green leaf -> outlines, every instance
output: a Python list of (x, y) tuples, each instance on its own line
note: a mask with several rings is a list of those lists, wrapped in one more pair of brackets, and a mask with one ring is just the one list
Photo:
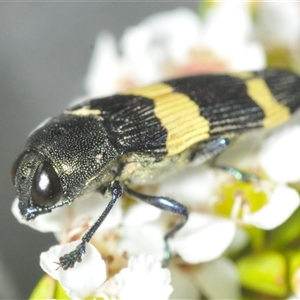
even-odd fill
[(285, 249), (293, 243), (295, 247), (296, 246), (300, 244), (300, 228), (299, 224), (300, 214), (300, 208), (298, 208), (285, 223), (281, 224), (280, 226), (273, 230), (268, 233), (268, 243), (270, 248), (274, 249), (274, 248), (279, 250), (284, 249)]
[(248, 256), (244, 257), (237, 262), (237, 265), (240, 276), (241, 283), (244, 287), (254, 291), (272, 296), (278, 297), (282, 297), (286, 295), (288, 290), (287, 279), (287, 270), (286, 261), (283, 255), (277, 252), (273, 252), (269, 251), (271, 252), (267, 252), (256, 254), (252, 254)]
[(54, 298), (54, 296), (56, 285), (56, 280), (54, 280), (51, 276), (47, 275), (44, 275), (40, 280), (34, 289), (29, 298), (30, 300), (33, 299), (50, 299)]
[(59, 282), (56, 282), (56, 284), (55, 297), (53, 298), (58, 299), (70, 299), (67, 295), (65, 291), (62, 287)]
[(252, 247), (255, 252), (261, 251), (265, 246), (265, 240), (266, 232), (263, 230), (259, 228), (252, 226), (246, 226), (245, 229), (249, 235), (251, 244)]
[(65, 292), (61, 285), (54, 279), (50, 276), (48, 275), (44, 275), (37, 284), (29, 298), (30, 300), (37, 299), (41, 299), (39, 300), (46, 299), (70, 299)]
[(210, 10), (215, 6), (219, 4), (217, 3), (220, 1), (199, 1), (199, 5), (198, 12), (199, 10), (199, 15), (201, 18), (205, 18), (205, 17)]
[(286, 47), (282, 46), (283, 47), (276, 46), (266, 51), (268, 52), (267, 53), (267, 66), (270, 68), (280, 68), (284, 69), (293, 70), (295, 71), (293, 57), (290, 50)]

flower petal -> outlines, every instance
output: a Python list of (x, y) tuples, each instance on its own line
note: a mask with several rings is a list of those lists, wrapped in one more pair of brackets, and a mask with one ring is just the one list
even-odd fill
[(124, 251), (132, 255), (139, 255), (143, 253), (151, 255), (161, 260), (163, 258), (164, 240), (163, 238), (164, 234), (164, 229), (156, 222), (137, 226), (135, 225), (129, 226), (125, 226), (120, 229), (120, 239), (119, 248), (121, 252)]
[(69, 297), (73, 299), (81, 299), (89, 296), (106, 280), (106, 265), (100, 254), (94, 246), (90, 244), (86, 244), (86, 252), (82, 262), (76, 264), (74, 268), (66, 270), (66, 271), (61, 268), (57, 268), (57, 264), (53, 263), (59, 260), (59, 257), (75, 249), (79, 242), (78, 241), (63, 245), (52, 246), (47, 252), (40, 253), (40, 264), (44, 271), (54, 278), (58, 280), (65, 290)]
[(105, 96), (117, 93), (119, 91), (118, 84), (118, 79), (122, 71), (121, 66), (119, 55), (118, 56), (116, 43), (113, 36), (107, 32), (101, 32), (98, 36), (94, 46), (93, 56), (90, 62), (89, 68), (86, 76), (85, 83), (86, 90), (88, 95), (93, 97), (100, 96)]
[(201, 269), (195, 273), (196, 284), (208, 299), (240, 299), (239, 282), (239, 278), (238, 273), (234, 264), (230, 261), (224, 258), (220, 258), (216, 260), (208, 263), (201, 264)]
[(18, 201), (17, 197), (14, 201), (11, 209), (13, 214), (19, 222), (28, 226), (36, 230), (43, 232), (58, 232), (62, 230), (67, 223), (67, 218), (65, 218), (66, 213), (68, 209), (66, 206), (52, 211), (52, 212), (38, 216), (37, 218), (31, 221), (26, 221), (22, 216), (20, 213), (18, 206)]
[(138, 85), (150, 83), (163, 79), (163, 75), (162, 68), (164, 64), (173, 60), (179, 64), (186, 62), (191, 50), (197, 46), (199, 42), (199, 38), (202, 28), (199, 18), (194, 12), (184, 8), (180, 8), (170, 12), (159, 13), (149, 17), (136, 27), (128, 28), (123, 35), (121, 42), (121, 46), (124, 54), (124, 58), (127, 62), (132, 72), (131, 76)]
[(162, 268), (161, 262), (156, 260), (151, 256), (142, 255), (137, 257), (131, 257), (127, 268), (123, 269), (115, 276), (115, 280), (118, 286), (118, 296), (123, 300), (141, 300), (139, 299), (148, 300), (163, 300), (168, 299), (173, 290), (171, 283), (171, 278), (170, 271), (166, 268)]
[[(72, 221), (73, 226), (76, 226), (87, 219), (89, 219), (88, 225), (91, 226), (98, 217), (102, 214), (109, 202), (109, 199), (104, 197), (102, 194), (95, 192), (93, 193), (86, 194), (75, 200), (70, 207), (72, 211), (69, 223), (70, 227), (70, 221)], [(108, 216), (97, 231), (97, 233), (109, 230), (114, 228), (120, 224), (122, 220), (122, 210), (120, 198), (114, 205)]]
[(273, 42), (277, 44), (285, 45), (286, 44), (289, 46), (299, 41), (300, 27), (300, 11), (299, 2), (295, 1), (280, 2), (272, 2), (264, 1), (260, 3), (260, 9), (258, 12), (258, 17), (259, 35), (265, 40)]
[(283, 128), (273, 133), (267, 140), (262, 148), (258, 158), (262, 167), (269, 177), (274, 181), (283, 183), (288, 182), (296, 182), (300, 181), (300, 145), (299, 141), (300, 135), (300, 125), (291, 125)]
[[(18, 207), (18, 199), (15, 199), (12, 206), (12, 212), (19, 222), (29, 226), (36, 230), (43, 232), (54, 232), (58, 236), (67, 229), (69, 231), (74, 227), (79, 227), (81, 223), (87, 220), (89, 226), (101, 215), (108, 203), (108, 199), (106, 199), (99, 193), (89, 193), (78, 198), (70, 205), (66, 205), (53, 210), (50, 212), (39, 216), (35, 219), (31, 221), (27, 221), (21, 217)], [(97, 232), (99, 232), (113, 228), (120, 224), (122, 217), (121, 201), (117, 201), (109, 215)]]
[(199, 207), (199, 204), (207, 203), (217, 185), (215, 173), (213, 169), (203, 166), (195, 168), (190, 168), (172, 176), (164, 180), (160, 185), (158, 189), (157, 194), (167, 196), (183, 203), (188, 206), (195, 207), (195, 206)]
[(146, 203), (138, 203), (130, 207), (130, 208), (124, 217), (122, 222), (123, 226), (142, 225), (142, 224), (157, 220), (160, 216), (162, 212), (162, 210)]
[(199, 289), (195, 284), (191, 273), (189, 269), (185, 270), (185, 269), (178, 268), (178, 266), (171, 261), (169, 267), (169, 268), (171, 272), (173, 289), (174, 289), (170, 297), (170, 299), (178, 300), (181, 299), (199, 299)]
[(298, 193), (294, 189), (287, 186), (281, 185), (283, 186), (277, 186), (273, 193), (269, 202), (263, 208), (256, 212), (252, 214), (246, 215), (243, 218), (244, 221), (257, 227), (268, 230), (272, 229), (278, 226), (284, 222), (295, 210), (299, 205), (300, 201)]
[(236, 227), (234, 223), (230, 220), (212, 216), (196, 213), (191, 213), (187, 224), (175, 235), (174, 239), (170, 240), (171, 249), (175, 249), (184, 261), (192, 264), (209, 261), (218, 258), (228, 247), (234, 238)]

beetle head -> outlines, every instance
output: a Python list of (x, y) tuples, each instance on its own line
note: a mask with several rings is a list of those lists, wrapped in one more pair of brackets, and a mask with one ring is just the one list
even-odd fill
[(19, 208), (22, 215), (26, 220), (32, 220), (38, 215), (51, 211), (51, 207), (61, 200), (63, 193), (60, 181), (56, 171), (50, 162), (38, 153), (28, 150), (22, 153), (17, 159), (13, 165), (11, 174), (13, 183), (15, 185), (19, 202)]

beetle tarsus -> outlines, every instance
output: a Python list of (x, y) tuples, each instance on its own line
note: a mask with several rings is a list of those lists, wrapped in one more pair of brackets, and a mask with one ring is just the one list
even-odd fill
[(59, 258), (59, 267), (62, 267), (64, 271), (65, 270), (69, 269), (74, 267), (76, 262), (81, 262), (82, 258), (85, 253), (86, 249), (86, 242), (84, 241), (82, 241), (74, 250), (64, 255)]

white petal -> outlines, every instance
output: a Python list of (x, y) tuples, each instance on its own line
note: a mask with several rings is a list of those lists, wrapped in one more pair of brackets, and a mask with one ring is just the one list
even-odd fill
[(155, 14), (147, 19), (137, 26), (126, 30), (121, 40), (121, 45), (124, 53), (124, 57), (132, 71), (132, 76), (138, 85), (149, 83), (162, 79), (162, 67), (164, 63), (174, 60), (177, 63), (184, 63), (189, 55), (192, 48), (197, 46), (202, 27), (198, 16), (193, 12), (184, 8), (180, 8), (171, 12)]
[(273, 193), (269, 202), (263, 208), (256, 212), (252, 214), (248, 215), (243, 218), (244, 221), (266, 230), (272, 229), (278, 226), (288, 219), (298, 206), (300, 201), (298, 193), (292, 188), (283, 185), (281, 186), (277, 186)]
[(230, 261), (223, 258), (221, 258), (216, 260), (202, 265), (200, 271), (195, 274), (196, 282), (200, 289), (205, 295), (208, 299), (240, 299), (239, 282), (239, 276), (234, 264)]
[(152, 43), (158, 41), (163, 42), (162, 46), (164, 46), (170, 60), (172, 60), (179, 64), (187, 63), (187, 58), (191, 50), (199, 45), (199, 41), (203, 30), (199, 16), (193, 11), (186, 8), (178, 8), (170, 12), (159, 13), (147, 19), (143, 23), (143, 25), (151, 29), (152, 33)]
[(151, 32), (146, 28), (134, 27), (125, 31), (123, 38), (126, 41), (121, 41), (123, 45), (124, 58), (130, 66), (131, 72), (130, 76), (132, 77), (136, 85), (142, 85), (150, 83), (161, 80), (161, 73), (158, 64), (159, 63), (164, 60), (164, 54), (158, 49), (154, 47), (149, 47), (149, 44), (151, 44)]
[(217, 161), (217, 164), (220, 165), (232, 166), (242, 170), (251, 170), (251, 169), (256, 161), (255, 160), (257, 153), (261, 147), (261, 145), (266, 139), (266, 131), (259, 129), (261, 130), (256, 130), (248, 132), (237, 138), (234, 142), (225, 152), (221, 154)]
[(175, 249), (184, 261), (192, 264), (209, 261), (217, 258), (228, 248), (234, 237), (236, 228), (234, 223), (230, 220), (212, 216), (196, 213), (191, 213), (187, 224), (175, 235), (174, 239), (170, 240), (171, 250)]
[(265, 51), (262, 45), (256, 42), (251, 42), (253, 43), (248, 43), (242, 46), (231, 51), (226, 57), (228, 59), (229, 67), (232, 71), (258, 70), (260, 70), (266, 67), (266, 56)]
[(236, 226), (236, 230), (235, 235), (231, 243), (226, 252), (227, 253), (235, 253), (243, 248), (249, 241), (249, 235), (243, 228), (237, 227)]
[(127, 268), (123, 269), (115, 276), (115, 280), (119, 288), (118, 296), (123, 300), (141, 300), (139, 299), (148, 300), (154, 300), (152, 299), (162, 300), (169, 299), (169, 296), (172, 292), (170, 271), (166, 268), (162, 268), (161, 262), (156, 260), (151, 256), (142, 255), (137, 257), (131, 257)]
[(184, 268), (183, 270), (182, 270), (175, 265), (173, 265), (171, 260), (171, 262), (169, 268), (171, 272), (173, 289), (174, 289), (170, 297), (170, 299), (178, 300), (181, 299), (188, 299), (190, 300), (195, 299), (199, 299), (199, 289), (195, 284), (193, 279), (189, 271), (185, 272)]
[(162, 210), (146, 203), (136, 203), (138, 204), (132, 206), (128, 211), (124, 217), (122, 222), (123, 226), (142, 225), (142, 224), (157, 220), (160, 216), (162, 214)]
[(259, 155), (259, 160), (262, 167), (269, 177), (273, 180), (277, 182), (295, 182), (300, 181), (300, 141), (300, 125), (293, 125), (291, 126), (287, 126), (273, 133), (268, 139), (265, 143)]
[(229, 68), (234, 71), (257, 70), (264, 68), (266, 64), (265, 53), (264, 49), (259, 43), (251, 41), (253, 33), (253, 29), (252, 22), (247, 3), (234, 1), (236, 2), (222, 2), (212, 8), (207, 15), (207, 23), (205, 29), (205, 35), (204, 44), (219, 56), (223, 58), (227, 63)]
[(156, 223), (150, 224), (146, 224), (137, 226), (135, 225), (129, 226), (125, 226), (120, 228), (120, 239), (119, 248), (121, 252), (124, 251), (132, 255), (148, 254), (153, 256), (160, 260), (163, 258), (164, 250), (164, 238), (163, 240), (164, 233), (164, 229)]
[[(69, 222), (69, 227), (71, 222), (71, 224), (76, 227), (84, 220), (88, 219), (89, 221), (88, 225), (91, 226), (99, 217), (103, 212), (108, 204), (110, 199), (104, 197), (99, 193), (94, 192), (84, 195), (75, 200), (70, 207), (72, 209), (71, 218)], [(101, 225), (97, 232), (101, 232), (109, 230), (114, 228), (120, 224), (122, 220), (122, 204), (121, 199), (118, 199), (109, 214)]]
[(217, 184), (215, 173), (211, 168), (203, 167), (191, 168), (186, 170), (175, 175), (171, 176), (166, 179), (162, 181), (157, 192), (157, 195), (167, 196), (185, 204), (189, 206), (195, 207), (208, 202)]
[(107, 32), (103, 32), (99, 34), (95, 43), (93, 54), (86, 77), (85, 84), (86, 90), (88, 95), (93, 96), (105, 96), (113, 94), (118, 92), (118, 77), (121, 72), (121, 68), (120, 59), (117, 50), (116, 43), (113, 36)]
[(30, 221), (26, 221), (21, 215), (18, 206), (18, 199), (16, 198), (13, 203), (12, 208), (12, 212), (19, 222), (28, 226), (36, 230), (43, 232), (58, 232), (62, 230), (65, 226), (67, 223), (66, 213), (68, 209), (67, 207), (57, 208), (59, 209), (54, 210), (51, 212), (41, 215), (35, 218), (34, 220)]
[[(49, 232), (60, 233), (67, 229), (68, 231), (72, 228), (80, 226), (82, 222), (88, 220), (90, 226), (102, 213), (107, 205), (109, 200), (104, 198), (100, 193), (89, 193), (78, 198), (71, 205), (67, 205), (55, 209), (51, 212), (37, 216), (33, 221), (27, 221), (21, 217), (18, 207), (18, 200), (16, 199), (13, 203), (12, 208), (12, 212), (19, 222), (29, 226), (36, 230), (43, 232)], [(99, 232), (113, 228), (120, 224), (122, 217), (121, 201), (117, 201), (110, 213), (99, 229)]]
[(258, 12), (258, 18), (259, 34), (265, 39), (270, 39), (276, 43), (287, 44), (293, 44), (299, 41), (300, 27), (300, 7), (298, 1), (283, 1), (285, 2), (276, 1), (272, 2), (264, 1), (260, 3), (260, 9)]
[(106, 280), (106, 267), (105, 263), (97, 249), (90, 244), (86, 244), (86, 252), (81, 263), (77, 263), (72, 269), (64, 270), (61, 268), (57, 269), (57, 264), (53, 263), (59, 261), (59, 257), (75, 249), (79, 242), (77, 241), (64, 245), (59, 245), (51, 247), (47, 252), (41, 253), (40, 260), (40, 264), (44, 271), (57, 280), (58, 280), (65, 290), (69, 297), (73, 299), (81, 299), (89, 296)]
[(251, 34), (252, 30), (252, 21), (247, 7), (247, 3), (239, 2), (222, 2), (212, 8), (207, 15), (207, 21), (205, 31), (205, 45), (209, 46), (216, 54), (228, 56), (234, 49), (238, 48), (246, 42)]

